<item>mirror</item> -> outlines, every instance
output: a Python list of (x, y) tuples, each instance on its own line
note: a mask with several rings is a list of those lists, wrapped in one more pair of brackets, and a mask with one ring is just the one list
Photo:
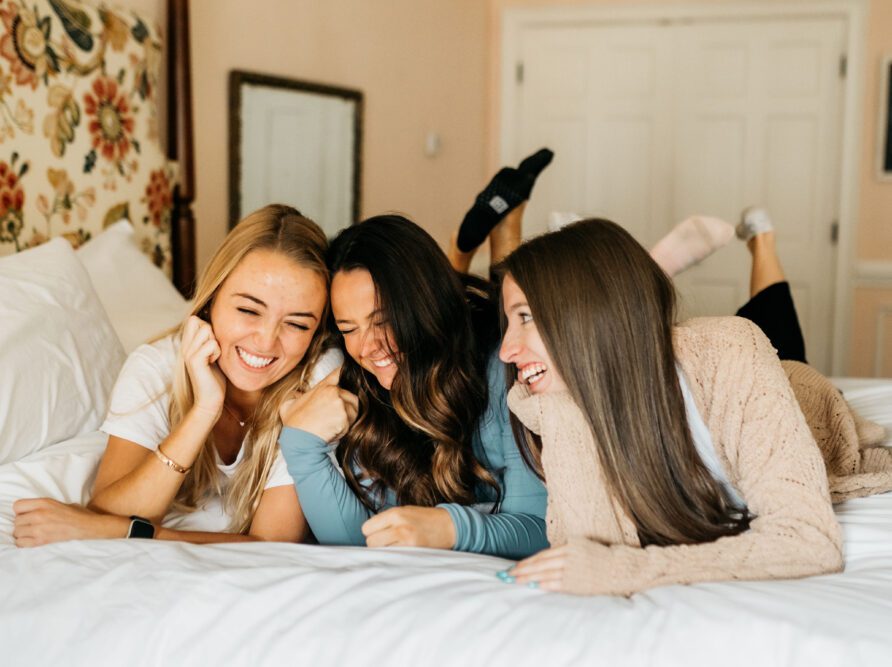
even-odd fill
[(880, 139), (878, 153), (878, 175), (880, 180), (892, 181), (892, 55), (887, 55), (883, 57), (881, 69), (882, 75), (881, 84), (879, 129)]
[(248, 213), (270, 203), (280, 203), (292, 205), (320, 225), (330, 238), (342, 228), (357, 221), (360, 214), (360, 189), (363, 97), (361, 91), (241, 71), (231, 71), (229, 80), (230, 200), (230, 228)]

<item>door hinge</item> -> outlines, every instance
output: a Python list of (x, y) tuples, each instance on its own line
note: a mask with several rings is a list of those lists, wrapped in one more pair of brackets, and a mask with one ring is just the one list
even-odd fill
[(839, 223), (836, 219), (831, 224), (831, 231), (830, 235), (831, 243), (834, 245), (838, 244), (839, 238)]
[(516, 81), (518, 84), (522, 84), (524, 80), (524, 66), (523, 62), (517, 62), (515, 71), (516, 75)]
[(841, 54), (839, 61), (839, 74), (840, 78), (844, 78), (847, 76), (848, 62), (848, 58), (846, 54)]

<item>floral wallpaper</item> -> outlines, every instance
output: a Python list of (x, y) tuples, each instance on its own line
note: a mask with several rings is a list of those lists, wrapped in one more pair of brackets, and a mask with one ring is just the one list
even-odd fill
[(167, 161), (159, 142), (156, 93), (161, 59), (160, 33), (131, 12), (106, 5), (70, 0), (0, 0), (0, 227), (0, 255), (21, 251), (61, 234), (77, 246), (123, 217), (130, 219), (142, 248), (163, 270), (171, 271), (170, 234), (175, 166)]

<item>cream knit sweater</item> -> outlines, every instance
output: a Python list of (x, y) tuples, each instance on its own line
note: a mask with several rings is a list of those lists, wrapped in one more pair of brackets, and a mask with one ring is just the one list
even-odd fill
[(833, 503), (892, 490), (892, 449), (880, 446), (885, 438), (885, 430), (882, 426), (863, 419), (855, 413), (828, 379), (806, 364), (792, 361), (781, 362), (812, 433), (822, 453), (827, 470), (831, 495)]
[(843, 566), (841, 532), (832, 508), (824, 462), (785, 373), (770, 343), (754, 324), (741, 318), (710, 318), (687, 321), (675, 330), (675, 349), (699, 411), (711, 435), (721, 464), (755, 518), (747, 532), (704, 544), (641, 548), (632, 520), (608, 493), (593, 437), (582, 414), (566, 392), (535, 396), (519, 383), (509, 392), (508, 405), (525, 426), (542, 437), (542, 463), (548, 490), (547, 529), (551, 546), (567, 545), (567, 563), (564, 570), (564, 589), (579, 594), (630, 594), (658, 585), (712, 581), (792, 578), (840, 571)]

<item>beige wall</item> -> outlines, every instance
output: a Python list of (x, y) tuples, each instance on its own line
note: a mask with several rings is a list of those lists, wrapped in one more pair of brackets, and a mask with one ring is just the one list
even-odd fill
[(854, 376), (869, 376), (892, 377), (892, 289), (876, 286), (864, 286), (856, 289), (853, 307), (853, 320), (861, 325), (851, 351), (851, 361), (850, 374)]
[(865, 101), (863, 111), (863, 125), (861, 169), (860, 215), (857, 239), (857, 258), (864, 260), (892, 260), (892, 181), (878, 181), (876, 174), (880, 90), (880, 66), (883, 55), (892, 55), (892, 3), (888, 0), (871, 0), (868, 21), (865, 81)]
[[(198, 264), (203, 267), (228, 230), (228, 124), (227, 85), (229, 70), (240, 69), (359, 89), (365, 94), (362, 215), (367, 216), (387, 211), (401, 211), (419, 222), (443, 244), (482, 184), (485, 146), (486, 5), (479, 0), (254, 0), (191, 0), (190, 7), (196, 166), (196, 204)], [(163, 25), (167, 0), (117, 0)], [(437, 131), (443, 144), (438, 158), (427, 158), (422, 151), (427, 133)]]
[[(362, 89), (366, 96), (363, 184), (363, 216), (396, 209), (413, 217), (443, 243), (488, 174), (498, 168), (499, 86), (501, 15), (506, 8), (557, 5), (641, 5), (637, 0), (266, 0), (247, 4), (241, 0), (193, 0), (191, 4), (196, 158), (197, 162), (196, 201), (199, 266), (203, 266), (227, 230), (227, 76), (230, 69), (244, 69)], [(889, 262), (888, 285), (877, 286), (875, 274), (870, 281), (859, 281), (853, 293), (852, 357), (848, 373), (870, 375), (874, 365), (873, 341), (885, 307), (892, 307), (892, 182), (879, 182), (875, 174), (880, 57), (892, 51), (892, 0), (870, 0), (865, 71), (852, 74), (863, 77), (865, 93), (859, 191), (859, 213), (855, 237), (856, 261)], [(433, 160), (422, 155), (424, 137), (429, 130), (439, 132), (443, 140), (442, 154)], [(162, 16), (165, 0), (123, 0), (124, 4)], [(648, 0), (644, 4), (684, 5), (692, 1), (733, 4), (739, 0)], [(892, 371), (892, 357), (880, 365)]]
[[(851, 375), (876, 375), (892, 377), (892, 182), (877, 180), (876, 169), (880, 96), (880, 66), (883, 55), (892, 55), (892, 3), (887, 0), (871, 0), (868, 24), (865, 82), (865, 102), (863, 112), (863, 140), (861, 162), (860, 210), (857, 237), (856, 286), (854, 296), (851, 355), (849, 369)], [(863, 270), (858, 270), (865, 260), (876, 262), (880, 269), (878, 279), (862, 278)], [(882, 337), (882, 342), (878, 341), (878, 331)], [(878, 342), (882, 348), (877, 351)]]
[[(199, 266), (203, 266), (227, 230), (228, 203), (227, 148), (227, 76), (230, 69), (242, 69), (356, 88), (366, 94), (362, 213), (366, 216), (390, 210), (404, 211), (443, 242), (479, 187), (483, 174), (484, 157), (486, 6), (478, 0), (255, 0), (194, 0), (191, 5), (196, 161), (196, 206)], [(442, 137), (442, 152), (434, 159), (423, 156), (424, 138), (427, 132), (436, 130)]]

